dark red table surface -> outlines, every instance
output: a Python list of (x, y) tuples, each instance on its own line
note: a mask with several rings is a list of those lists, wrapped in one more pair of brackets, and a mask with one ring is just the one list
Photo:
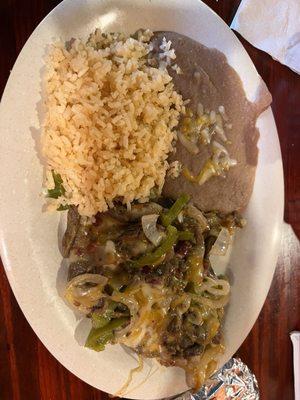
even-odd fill
[[(285, 212), (281, 247), (277, 267), (268, 297), (258, 319), (251, 332), (239, 350), (238, 355), (255, 373), (259, 383), (262, 400), (294, 400), (293, 388), (292, 347), (288, 332), (300, 329), (300, 252), (298, 239), (300, 232), (300, 76), (272, 59), (269, 55), (253, 47), (239, 36), (241, 40), (273, 96), (272, 106), (278, 130), (282, 153), (285, 179)], [(65, 400), (69, 399), (82, 400), (105, 399), (108, 395), (93, 388), (76, 377), (62, 366), (46, 349), (36, 336), (20, 310), (9, 285), (3, 268), (0, 268), (0, 400)], [(0, 94), (2, 94), (11, 69), (24, 43), (43, 17), (58, 4), (59, 0), (0, 0)], [(241, 0), (207, 0), (206, 3), (213, 8), (229, 25)]]

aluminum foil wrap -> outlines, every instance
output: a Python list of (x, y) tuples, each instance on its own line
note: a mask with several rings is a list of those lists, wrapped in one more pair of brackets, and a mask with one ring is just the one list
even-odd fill
[(207, 383), (202, 387), (198, 393), (193, 393), (187, 392), (177, 397), (173, 400), (250, 400), (259, 400), (259, 391), (257, 381), (254, 375), (244, 363), (239, 359), (232, 358), (218, 371), (213, 375)]

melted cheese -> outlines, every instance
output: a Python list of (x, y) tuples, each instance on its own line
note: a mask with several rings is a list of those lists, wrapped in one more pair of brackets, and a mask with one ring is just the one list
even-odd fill
[(139, 285), (139, 290), (135, 290), (130, 293), (138, 303), (139, 307), (137, 315), (131, 328), (127, 335), (124, 336), (118, 341), (132, 348), (142, 347), (145, 352), (150, 353), (159, 352), (160, 334), (165, 321), (165, 317), (168, 311), (170, 304), (170, 296), (167, 296), (167, 288), (159, 287), (155, 287), (145, 284)]

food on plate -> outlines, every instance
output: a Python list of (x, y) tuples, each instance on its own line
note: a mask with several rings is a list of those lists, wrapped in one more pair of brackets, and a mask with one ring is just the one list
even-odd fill
[[(169, 164), (167, 159), (176, 138), (175, 128), (184, 109), (182, 97), (174, 89), (171, 77), (166, 69), (150, 67), (147, 62), (147, 56), (153, 47), (149, 42), (151, 33), (147, 31), (139, 35), (139, 40), (119, 34), (102, 34), (98, 29), (86, 43), (79, 40), (71, 40), (67, 47), (62, 43), (53, 44), (48, 57), (46, 80), (45, 84), (47, 113), (45, 118), (42, 138), (43, 152), (47, 161), (45, 186), (49, 191), (50, 207), (63, 209), (72, 204), (78, 206), (80, 214), (90, 217), (98, 212), (106, 211), (119, 197), (127, 205), (134, 200), (148, 201), (153, 187), (161, 191)], [(63, 180), (63, 192), (59, 193), (55, 190), (55, 176)]]
[(145, 357), (156, 358), (162, 365), (182, 367), (186, 371), (187, 383), (196, 390), (215, 370), (218, 357), (225, 350), (220, 329), (224, 313), (224, 307), (229, 300), (230, 285), (226, 278), (215, 274), (210, 263), (210, 254), (221, 255), (225, 254), (235, 228), (243, 226), (244, 222), (237, 213), (224, 214), (215, 212), (203, 213), (190, 203), (188, 196), (182, 195), (174, 203), (171, 199), (161, 198), (156, 201), (142, 204), (134, 203), (129, 211), (121, 204), (106, 212), (96, 214), (93, 222), (87, 223), (85, 218), (80, 216), (74, 205), (69, 209), (67, 229), (63, 241), (63, 253), (69, 260), (69, 270), (66, 297), (70, 304), (90, 318), (92, 323), (92, 328), (86, 342), (86, 347), (96, 351), (103, 351), (107, 343), (123, 344)]
[(224, 55), (177, 33), (140, 30), (130, 36), (118, 33), (106, 34), (97, 29), (86, 42), (76, 39), (53, 45), (49, 53), (45, 86), (47, 111), (42, 134), (43, 151), (46, 159), (45, 188), (49, 210), (68, 211), (67, 226), (62, 243), (62, 255), (69, 262), (65, 296), (70, 304), (91, 320), (92, 327), (85, 347), (102, 352), (107, 344), (123, 344), (143, 357), (155, 358), (164, 366), (179, 366), (185, 370), (188, 385), (196, 390), (215, 371), (219, 356), (224, 350), (221, 328), (224, 310), (230, 296), (230, 284), (225, 276), (217, 276), (210, 261), (210, 255), (225, 256), (236, 228), (244, 227), (245, 220), (236, 212), (245, 209), (252, 191), (256, 167), (258, 132), (255, 127), (256, 118), (271, 100), (263, 84), (256, 103), (252, 104), (246, 99), (239, 76), (228, 64)]
[(244, 210), (248, 203), (253, 189), (258, 153), (257, 144), (259, 133), (255, 125), (257, 118), (269, 105), (271, 101), (271, 96), (262, 80), (256, 101), (252, 104), (246, 97), (241, 80), (235, 70), (229, 65), (225, 56), (217, 50), (208, 48), (190, 38), (174, 32), (157, 32), (152, 39), (154, 48), (158, 48), (164, 37), (167, 42), (171, 42), (176, 54), (176, 63), (180, 66), (181, 74), (177, 74), (174, 70), (169, 69), (175, 89), (186, 99), (191, 100), (186, 106), (186, 113), (177, 129), (179, 138), (176, 147), (176, 153), (170, 157), (170, 162), (178, 161), (181, 165), (182, 173), (174, 180), (171, 176), (167, 177), (163, 191), (165, 195), (175, 198), (180, 191), (191, 195), (195, 204), (202, 210), (206, 211), (214, 209), (224, 212), (240, 211)]

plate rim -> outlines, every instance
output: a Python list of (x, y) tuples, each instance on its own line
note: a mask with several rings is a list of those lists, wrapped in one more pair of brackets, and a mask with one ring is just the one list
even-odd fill
[[(19, 300), (20, 296), (12, 278), (10, 264), (10, 253), (7, 249), (5, 241), (5, 229), (2, 229), (2, 222), (0, 222), (0, 252), (5, 272), (11, 288), (23, 314), (36, 335), (43, 344), (55, 359), (56, 359), (69, 371), (85, 382), (91, 385), (88, 381), (77, 374), (70, 368), (66, 367), (66, 363), (61, 361), (60, 357), (56, 353), (49, 349), (50, 344), (44, 341), (45, 338), (41, 338), (36, 329), (33, 326), (37, 323), (29, 315), (23, 303)], [(281, 199), (278, 208), (280, 208), (281, 219), (277, 221), (278, 226), (283, 222), (284, 206), (284, 185), (282, 161), (282, 157), (280, 147), (278, 134), (273, 114), (270, 106), (267, 111), (267, 112), (271, 113), (271, 117), (274, 123), (276, 131), (276, 142), (280, 156), (281, 169), (280, 188)], [(65, 4), (73, 0), (65, 0), (60, 3), (54, 8), (44, 17), (31, 34), (24, 45), (17, 58), (11, 71), (13, 71), (21, 56), (26, 49), (27, 44), (35, 33), (44, 22), (48, 18), (60, 9)], [(218, 14), (207, 5), (200, 0), (197, 1), (200, 2), (224, 24), (230, 29), (228, 25), (220, 18)], [(7, 86), (11, 79), (11, 75), (8, 79), (1, 98), (0, 110), (2, 110), (3, 99), (5, 102), (5, 95)], [(266, 297), (256, 316), (255, 321), (260, 313), (266, 299)], [(248, 57), (256, 72), (256, 68), (247, 52), (246, 51)], [(245, 49), (237, 36), (233, 34), (242, 47)], [(274, 264), (272, 277), (274, 274), (277, 262), (274, 263)], [(280, 249), (278, 245), (278, 249), (276, 259), (277, 261)], [(277, 244), (280, 244), (280, 234), (277, 239)], [(269, 290), (272, 282), (272, 278), (269, 283)], [(247, 335), (248, 335), (253, 326), (252, 325)], [(1, 209), (3, 206), (1, 202)], [(0, 183), (2, 184), (2, 178)]]

